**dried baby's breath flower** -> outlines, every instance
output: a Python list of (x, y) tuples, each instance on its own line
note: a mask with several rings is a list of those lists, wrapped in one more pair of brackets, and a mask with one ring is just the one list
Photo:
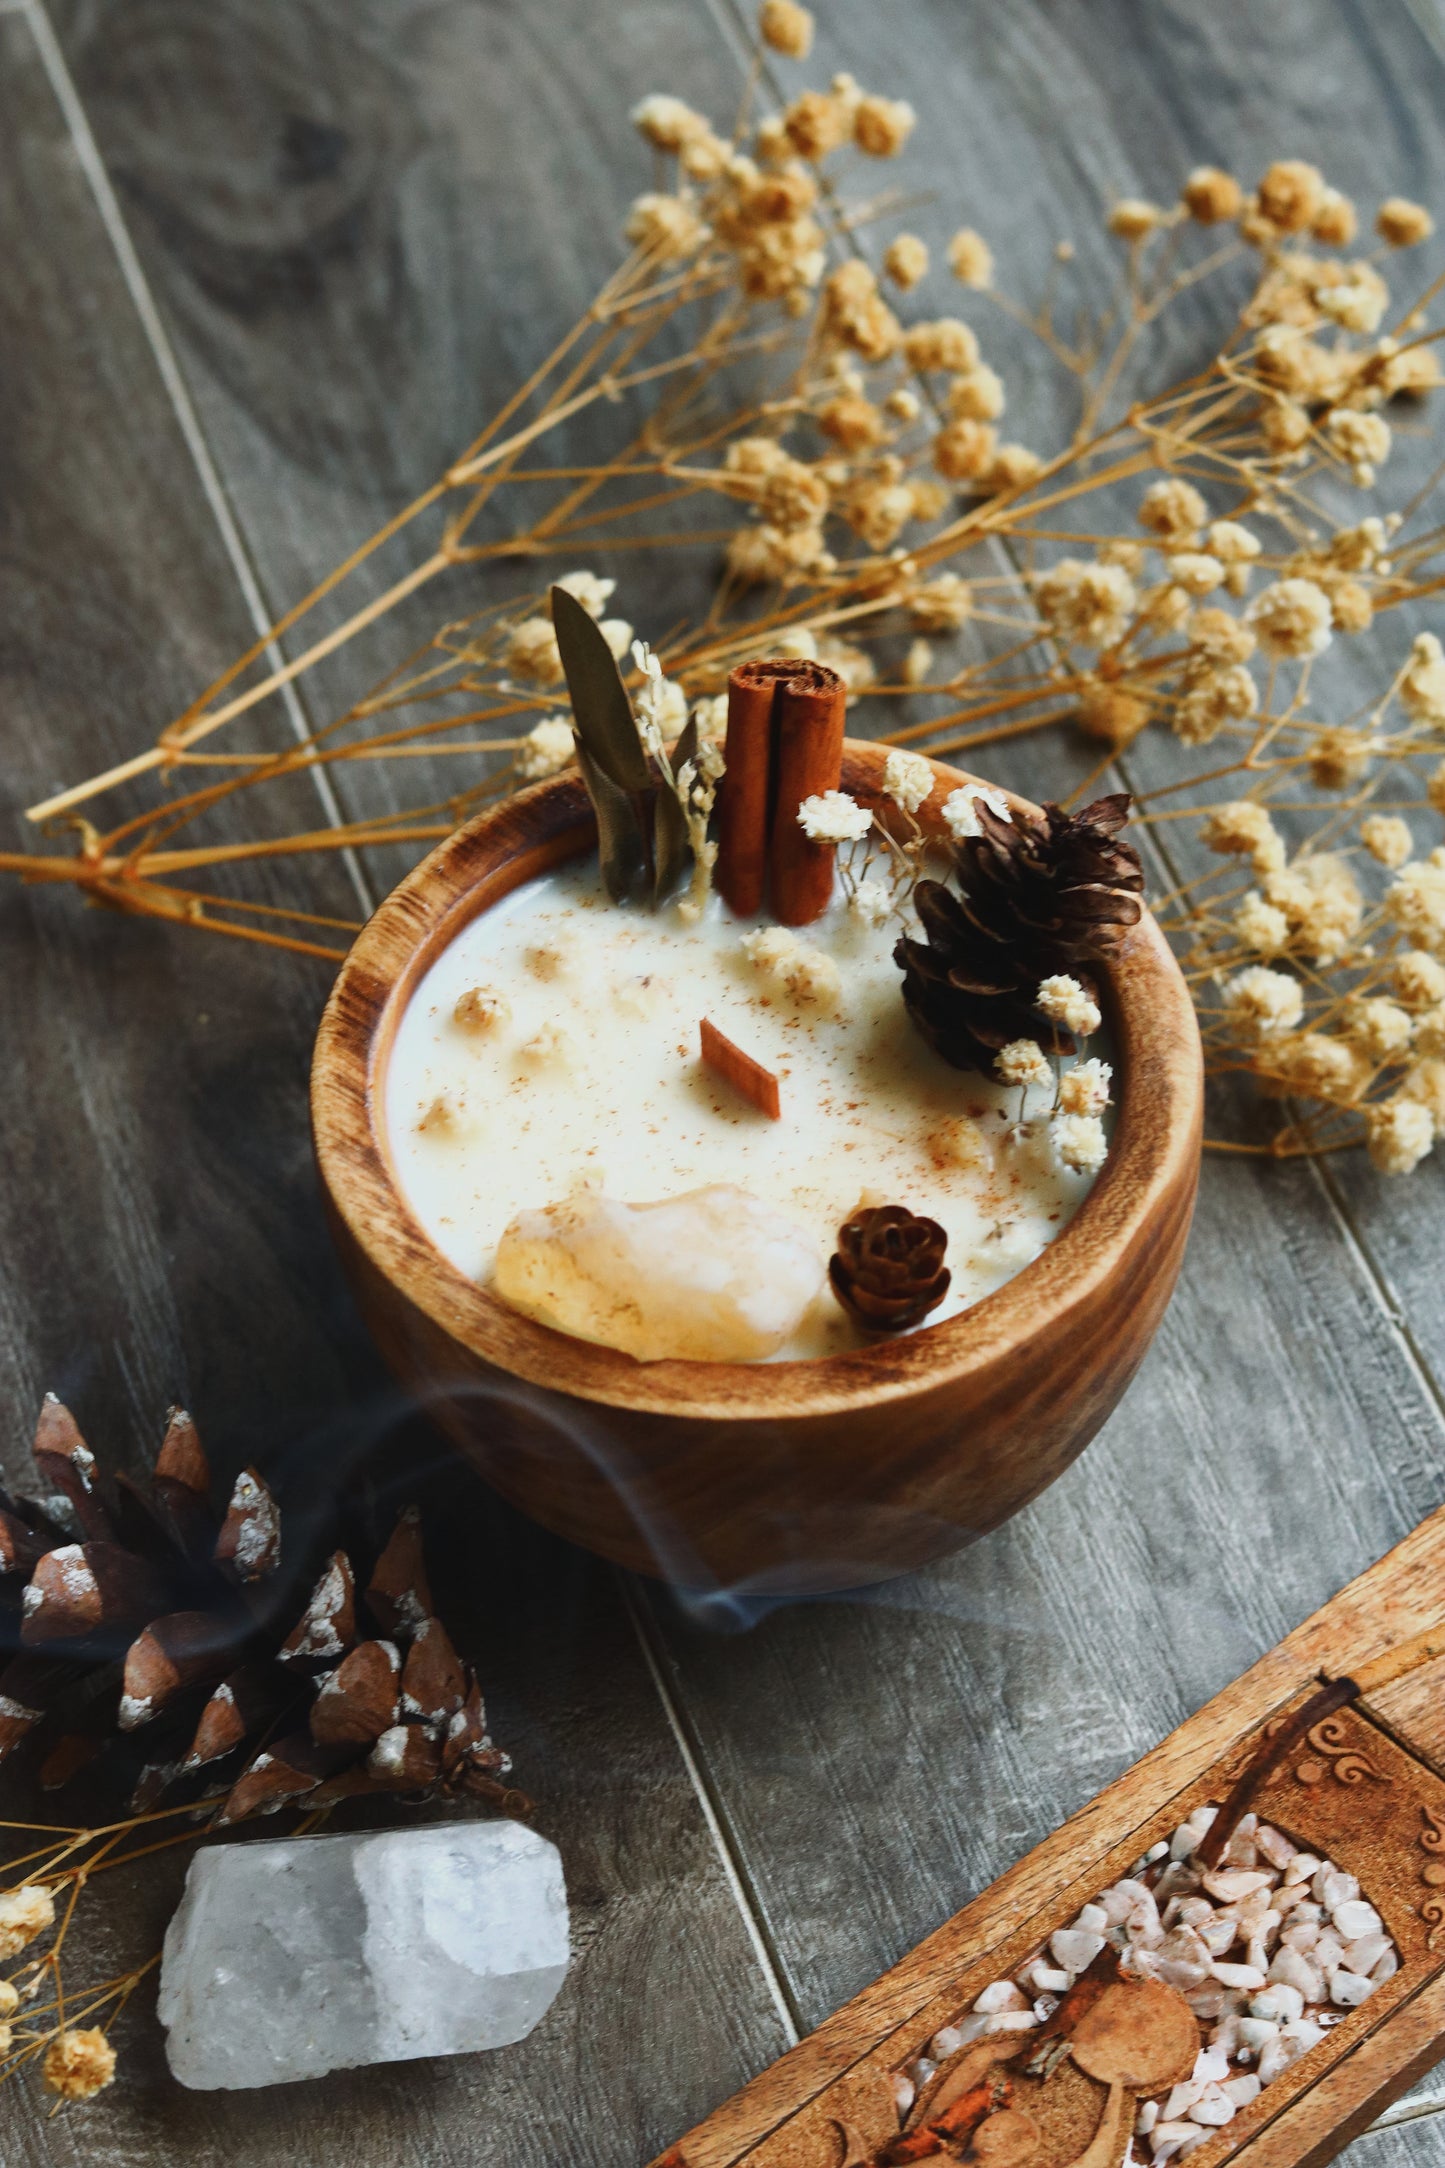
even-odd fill
[(1215, 606), (1192, 612), (1187, 629), (1188, 645), (1197, 657), (1212, 665), (1246, 663), (1255, 652), (1257, 640), (1251, 627), (1222, 608)]
[(849, 898), (849, 911), (868, 925), (883, 924), (892, 914), (895, 906), (892, 892), (884, 882), (874, 879), (866, 878), (858, 881)]
[(828, 635), (819, 641), (818, 659), (834, 670), (843, 678), (850, 697), (866, 691), (876, 679), (876, 668), (872, 657), (863, 649), (835, 635)]
[(1324, 247), (1347, 247), (1355, 238), (1358, 222), (1354, 203), (1336, 188), (1327, 185), (1322, 192), (1310, 229), (1312, 237)]
[(811, 841), (842, 843), (861, 840), (870, 830), (872, 818), (870, 812), (844, 791), (834, 790), (804, 798), (796, 818)]
[(13, 2016), (20, 2005), (20, 1992), (10, 1980), (0, 1980), (0, 2020), (7, 2020)]
[(915, 111), (907, 102), (876, 95), (867, 95), (859, 100), (853, 116), (853, 139), (858, 149), (870, 156), (882, 158), (895, 156), (901, 150), (916, 122)]
[(1258, 688), (1249, 670), (1241, 664), (1225, 668), (1205, 670), (1192, 678), (1177, 702), (1169, 719), (1176, 737), (1186, 745), (1206, 745), (1228, 724), (1246, 719), (1258, 710)]
[(1146, 546), (1129, 537), (1113, 536), (1105, 539), (1097, 548), (1097, 558), (1101, 564), (1117, 566), (1128, 572), (1131, 578), (1137, 580), (1142, 576), (1147, 562)]
[(1255, 800), (1239, 800), (1222, 805), (1205, 817), (1200, 837), (1207, 848), (1219, 854), (1248, 856), (1258, 872), (1265, 873), (1284, 868), (1285, 846), (1266, 808)]
[(1320, 789), (1338, 790), (1348, 788), (1366, 773), (1376, 746), (1370, 734), (1343, 727), (1326, 727), (1318, 729), (1309, 748), (1309, 768), (1311, 779)]
[(691, 197), (685, 193), (645, 192), (634, 199), (624, 230), (626, 238), (631, 244), (664, 262), (678, 260), (696, 253), (708, 238), (709, 228), (699, 214)]
[(844, 101), (829, 93), (807, 90), (793, 100), (783, 115), (783, 125), (789, 142), (798, 155), (814, 163), (848, 140), (851, 130), (851, 117)]
[(1445, 652), (1438, 637), (1426, 631), (1416, 636), (1399, 688), (1402, 705), (1413, 719), (1433, 727), (1445, 727)]
[(970, 326), (957, 318), (943, 318), (910, 326), (903, 338), (905, 357), (913, 368), (923, 371), (944, 371), (955, 374), (965, 374), (977, 368), (980, 358), (977, 338)]
[(1181, 199), (1190, 216), (1200, 224), (1210, 225), (1237, 219), (1243, 207), (1243, 191), (1238, 181), (1227, 172), (1217, 167), (1199, 166), (1190, 173), (1181, 192)]
[(1144, 589), (1139, 598), (1139, 615), (1154, 633), (1172, 632), (1185, 625), (1191, 614), (1192, 598), (1185, 588), (1169, 580)]
[(1281, 160), (1270, 165), (1258, 185), (1258, 206), (1263, 217), (1279, 232), (1295, 233), (1309, 228), (1321, 209), (1325, 188), (1324, 178), (1314, 165), (1298, 160)]
[(54, 1924), (55, 1915), (53, 1898), (49, 1889), (40, 1884), (28, 1884), (0, 1895), (0, 1960), (15, 1956), (31, 1941)]
[(821, 432), (848, 453), (868, 449), (881, 441), (885, 432), (885, 423), (882, 411), (865, 397), (848, 393), (824, 403), (816, 417)]
[(784, 57), (800, 60), (807, 57), (811, 49), (814, 31), (814, 19), (808, 9), (791, 0), (762, 0), (758, 22), (760, 36), (765, 44)]
[(1300, 577), (1288, 577), (1265, 588), (1247, 608), (1245, 615), (1267, 653), (1280, 659), (1305, 659), (1317, 656), (1329, 646), (1331, 638), (1331, 611), (1328, 597), (1316, 582)]
[(1445, 965), (1421, 950), (1407, 950), (1395, 956), (1391, 969), (1391, 980), (1396, 996), (1404, 1006), (1413, 1010), (1432, 1007), (1445, 1002)]
[(41, 2067), (46, 2088), (66, 2100), (77, 2101), (91, 2098), (112, 2083), (117, 2057), (104, 2033), (97, 2028), (60, 2031), (47, 2050)]
[(1225, 1004), (1233, 1022), (1243, 1035), (1252, 1036), (1294, 1030), (1303, 1016), (1303, 991), (1298, 980), (1289, 975), (1259, 965), (1247, 967), (1227, 983), (1223, 991)]
[(1266, 1057), (1270, 1073), (1291, 1089), (1310, 1096), (1337, 1101), (1352, 1099), (1367, 1083), (1371, 1066), (1359, 1050), (1341, 1039), (1322, 1033), (1309, 1032), (1269, 1045)]
[(1346, 1005), (1343, 1028), (1347, 1037), (1373, 1062), (1382, 1062), (1401, 1053), (1410, 1044), (1413, 1028), (1412, 1019), (1404, 1009), (1387, 997), (1355, 998)]
[(931, 764), (922, 756), (901, 750), (889, 750), (885, 760), (884, 789), (887, 796), (907, 814), (914, 815), (930, 795), (934, 786), (934, 778)]
[(947, 408), (952, 419), (995, 421), (1003, 414), (1005, 406), (1005, 390), (1001, 379), (993, 369), (983, 363), (963, 374), (955, 377), (949, 388)]
[(1052, 1082), (1053, 1072), (1043, 1050), (1035, 1040), (1021, 1038), (1004, 1046), (996, 1056), (994, 1066), (996, 1076), (1003, 1084), (1024, 1087)]
[(1070, 643), (1096, 647), (1112, 647), (1123, 635), (1139, 601), (1134, 584), (1122, 567), (1065, 557), (1036, 580), (1034, 594), (1041, 613), (1055, 633)]
[(988, 471), (997, 453), (997, 433), (990, 423), (960, 418), (941, 430), (933, 441), (933, 461), (940, 474), (951, 480), (964, 481), (977, 479)]
[(1067, 1114), (1099, 1116), (1109, 1104), (1112, 1075), (1112, 1066), (1096, 1057), (1076, 1063), (1064, 1072), (1059, 1082), (1059, 1106)]
[(1080, 693), (1076, 720), (1086, 734), (1120, 751), (1133, 741), (1149, 721), (1151, 711), (1146, 701), (1135, 694), (1091, 676), (1084, 683)]
[(1037, 1008), (1051, 1021), (1078, 1036), (1086, 1038), (1099, 1029), (1102, 1018), (1097, 1004), (1077, 979), (1067, 974), (1055, 974), (1041, 981), (1035, 999)]
[(882, 552), (893, 544), (906, 524), (917, 515), (914, 485), (901, 480), (874, 479), (861, 482), (846, 493), (839, 505), (849, 525), (871, 549)]
[(934, 661), (934, 649), (927, 640), (920, 638), (910, 643), (903, 665), (902, 674), (905, 684), (916, 686), (927, 681)]
[(896, 237), (888, 246), (883, 259), (885, 274), (901, 289), (910, 290), (926, 276), (929, 268), (929, 252), (925, 243), (916, 235), (906, 233)]
[(1167, 221), (1168, 214), (1159, 206), (1141, 198), (1123, 198), (1116, 203), (1108, 217), (1109, 230), (1117, 237), (1132, 244), (1146, 239)]
[(947, 252), (949, 265), (954, 276), (966, 287), (976, 290), (988, 290), (993, 284), (995, 266), (993, 252), (983, 237), (971, 228), (962, 228), (955, 233), (949, 243)]
[(529, 732), (517, 757), (518, 772), (528, 780), (536, 780), (555, 773), (570, 763), (575, 756), (571, 720), (563, 715), (542, 720)]
[(924, 478), (914, 478), (907, 485), (911, 492), (913, 518), (924, 521), (933, 521), (943, 516), (950, 503), (950, 493), (942, 483)]
[(1386, 910), (1410, 944), (1436, 956), (1445, 956), (1445, 866), (1435, 862), (1435, 853), (1430, 860), (1412, 863), (1402, 868), (1388, 890), (1384, 900)]
[(1373, 620), (1374, 604), (1369, 590), (1356, 581), (1344, 580), (1330, 586), (1329, 591), (1331, 604), (1332, 622), (1335, 628), (1346, 633), (1357, 633), (1368, 629)]
[(919, 419), (922, 409), (921, 402), (916, 393), (907, 387), (900, 387), (889, 394), (885, 402), (886, 411), (894, 418), (905, 423), (911, 423)]
[(842, 987), (841, 973), (831, 957), (805, 944), (786, 928), (771, 927), (757, 929), (743, 937), (739, 945), (751, 966), (778, 990), (786, 992), (801, 1004), (831, 1011), (840, 1002)]
[(1435, 1125), (1429, 1108), (1414, 1101), (1397, 1098), (1387, 1102), (1367, 1107), (1364, 1114), (1367, 1150), (1372, 1164), (1381, 1174), (1394, 1175), (1409, 1173), (1431, 1151), (1435, 1136)]
[(1393, 197), (1383, 201), (1376, 216), (1376, 231), (1389, 246), (1399, 248), (1413, 246), (1430, 237), (1434, 230), (1434, 220), (1426, 208), (1408, 199)]
[(1231, 922), (1233, 931), (1242, 945), (1266, 958), (1274, 957), (1286, 947), (1289, 937), (1289, 923), (1284, 911), (1266, 901), (1258, 891), (1250, 890), (1237, 907)]
[(620, 662), (631, 648), (633, 637), (633, 627), (629, 621), (618, 618), (607, 618), (600, 621), (599, 629), (614, 658)]
[(910, 622), (916, 630), (936, 634), (957, 632), (973, 613), (973, 598), (970, 584), (956, 573), (944, 573), (911, 589), (906, 602), (906, 611)]
[(1316, 280), (1313, 287), (1313, 301), (1321, 313), (1346, 330), (1369, 335), (1377, 330), (1389, 303), (1389, 290), (1378, 271), (1368, 262), (1361, 261), (1342, 266), (1332, 266), (1330, 275)]
[(1433, 1057), (1415, 1062), (1407, 1072), (1396, 1095), (1399, 1100), (1421, 1104), (1430, 1112), (1436, 1138), (1445, 1133), (1445, 1060)]
[(644, 98), (632, 110), (630, 116), (633, 125), (656, 150), (676, 154), (690, 142), (712, 134), (711, 123), (678, 97), (656, 92)]
[(950, 834), (957, 842), (979, 836), (982, 832), (977, 811), (977, 803), (981, 803), (999, 819), (1011, 822), (1012, 816), (1007, 800), (1001, 792), (981, 786), (971, 785), (954, 790), (945, 798), (942, 808), (943, 819)]
[(1398, 816), (1373, 815), (1361, 822), (1360, 839), (1372, 857), (1391, 870), (1396, 870), (1405, 864), (1412, 855), (1413, 843), (1408, 823)]
[(1392, 435), (1388, 424), (1378, 415), (1350, 409), (1336, 409), (1327, 420), (1325, 432), (1331, 445), (1351, 467), (1354, 480), (1359, 486), (1368, 487), (1375, 481), (1377, 467), (1389, 457)]
[(1044, 462), (1040, 455), (1020, 443), (1007, 442), (1000, 445), (985, 474), (984, 481), (987, 490), (996, 494), (1032, 482), (1043, 469)]
[(1079, 1172), (1095, 1172), (1104, 1165), (1107, 1155), (1107, 1141), (1102, 1124), (1095, 1115), (1063, 1112), (1054, 1117), (1050, 1125), (1050, 1139), (1056, 1156), (1061, 1164)]
[(1283, 910), (1290, 923), (1292, 939), (1307, 956), (1320, 963), (1332, 963), (1347, 951), (1359, 930), (1364, 906), (1356, 880), (1346, 861), (1326, 852), (1312, 857), (1297, 859), (1292, 867), (1265, 873), (1263, 883), (1266, 900)]
[(869, 266), (856, 259), (839, 266), (828, 278), (824, 287), (822, 331), (872, 363), (887, 359), (902, 344), (903, 332), (897, 318), (878, 292), (876, 278)]
[(549, 618), (537, 616), (524, 619), (514, 628), (507, 642), (504, 657), (506, 669), (526, 682), (547, 686), (560, 683), (564, 674), (555, 632)]
[(1421, 1015), (1416, 1028), (1414, 1040), (1415, 1051), (1420, 1055), (1435, 1058), (1445, 1058), (1445, 1003), (1427, 1011)]
[(1148, 531), (1175, 545), (1183, 545), (1203, 528), (1208, 516), (1206, 501), (1193, 485), (1179, 478), (1167, 478), (1152, 484), (1146, 491), (1138, 509), (1138, 523)]
[(765, 524), (736, 529), (729, 541), (726, 555), (728, 570), (741, 586), (758, 585), (774, 581), (784, 585), (830, 561), (821, 526), (784, 531)]
[(1307, 410), (1292, 399), (1282, 398), (1271, 402), (1265, 411), (1262, 420), (1263, 434), (1271, 450), (1281, 454), (1296, 452), (1307, 443), (1311, 434), (1311, 422)]
[(601, 578), (589, 570), (581, 569), (561, 576), (552, 584), (565, 590), (583, 607), (594, 620), (600, 619), (617, 585), (614, 578)]
[(1202, 597), (1213, 592), (1224, 583), (1225, 569), (1220, 560), (1211, 553), (1196, 551), (1180, 551), (1170, 555), (1168, 562), (1171, 581), (1177, 584), (1191, 597)]
[(1250, 563), (1260, 555), (1262, 547), (1260, 540), (1252, 531), (1239, 522), (1220, 518), (1210, 523), (1206, 537), (1209, 550), (1222, 564), (1229, 566)]

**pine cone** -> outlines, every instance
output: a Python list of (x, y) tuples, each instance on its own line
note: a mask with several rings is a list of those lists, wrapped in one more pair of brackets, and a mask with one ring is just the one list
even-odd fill
[(943, 1301), (952, 1277), (943, 1262), (947, 1241), (946, 1231), (932, 1220), (916, 1216), (902, 1206), (888, 1205), (861, 1209), (839, 1228), (838, 1249), (828, 1264), (830, 1280), (838, 1300), (862, 1327), (877, 1333), (902, 1332), (919, 1323)]
[(107, 1497), (70, 1411), (47, 1395), (34, 1443), (37, 1469), (52, 1497), (44, 1506), (0, 1492), (0, 1615), (9, 1601), (19, 1651), (0, 1673), (0, 1764), (33, 1732), (62, 1728), (39, 1771), (42, 1785), (55, 1789), (104, 1756), (125, 1770), (134, 1813), (144, 1811), (179, 1786), (192, 1796), (224, 1797), (218, 1819), (225, 1824), (308, 1797), (318, 1806), (359, 1793), (472, 1792), (524, 1810), (528, 1803), (499, 1782), (511, 1764), (487, 1737), (480, 1688), (431, 1609), (416, 1508), (403, 1513), (360, 1598), (349, 1557), (340, 1550), (327, 1562), (302, 1616), (282, 1639), (272, 1584), (281, 1560), (281, 1523), (276, 1501), (254, 1468), (239, 1475), (219, 1529), (209, 1508), (209, 1467), (190, 1416), (173, 1409), (154, 1471), (151, 1500), (121, 1475)]
[(1074, 816), (1049, 803), (1040, 814), (1006, 820), (975, 798), (980, 834), (959, 844), (956, 859), (961, 894), (936, 881), (920, 881), (914, 895), (926, 940), (899, 939), (894, 955), (904, 974), (904, 999), (917, 1029), (953, 1067), (990, 1073), (998, 1050), (1018, 1038), (1034, 1038), (1062, 1053), (1073, 1052), (1073, 1040), (1037, 1011), (1036, 992), (1043, 979), (1066, 971), (1090, 985), (1084, 963), (1108, 954), (1142, 915), (1143, 876), (1138, 853), (1116, 834), (1128, 818), (1130, 796), (1122, 792), (1099, 800)]

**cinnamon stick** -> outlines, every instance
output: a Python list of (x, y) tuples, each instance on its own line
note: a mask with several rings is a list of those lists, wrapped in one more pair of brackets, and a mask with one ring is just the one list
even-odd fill
[(810, 839), (798, 823), (798, 810), (807, 797), (837, 789), (841, 779), (847, 688), (839, 675), (816, 662), (800, 666), (811, 674), (780, 681), (774, 705), (776, 783), (770, 866), (773, 910), (780, 923), (793, 927), (813, 922), (827, 909), (833, 890), (835, 845)]
[(704, 1063), (722, 1077), (770, 1119), (777, 1120), (781, 1117), (780, 1095), (778, 1078), (741, 1050), (705, 1018), (700, 1021), (701, 1054)]
[(741, 664), (729, 677), (726, 770), (719, 786), (716, 884), (725, 901), (738, 916), (752, 916), (762, 907), (771, 873), (773, 910), (783, 924), (811, 923), (825, 909), (832, 892), (833, 846), (809, 841), (797, 823), (797, 810), (806, 797), (839, 787), (847, 688), (839, 674), (816, 662), (799, 658), (774, 658)]

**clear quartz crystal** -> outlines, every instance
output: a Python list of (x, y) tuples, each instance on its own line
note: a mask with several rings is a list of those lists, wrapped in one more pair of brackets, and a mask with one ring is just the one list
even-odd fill
[(382, 2061), (475, 2051), (520, 2041), (538, 2024), (562, 1985), (569, 1959), (568, 1913), (560, 1856), (553, 1845), (518, 1823), (477, 1821), (385, 1832), (220, 1845), (201, 1851), (190, 1866), (184, 1896), (166, 1936), (159, 2006), (172, 2074), (196, 2089), (256, 2087)]

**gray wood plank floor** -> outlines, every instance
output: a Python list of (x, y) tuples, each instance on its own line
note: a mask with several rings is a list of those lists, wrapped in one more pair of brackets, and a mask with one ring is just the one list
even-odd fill
[[(560, 2005), (524, 2050), (288, 2088), (231, 2116), (170, 2087), (139, 2022), (121, 2082), (97, 2109), (47, 2125), (22, 2087), (0, 2093), (4, 2161), (233, 2162), (638, 2162), (900, 1954), (1445, 1496), (1445, 1306), (1439, 1269), (1442, 1167), (1383, 1192), (1369, 1175), (1212, 1160), (1181, 1292), (1137, 1385), (1084, 1462), (1014, 1524), (934, 1572), (854, 1600), (737, 1619), (619, 1583), (469, 1497), (486, 1563), (496, 1720), (568, 1861), (583, 1957)], [(723, 117), (738, 93), (740, 25), (729, 0), (559, 0), (546, 11), (495, 0), (211, 0), (28, 0), (0, 14), (0, 354), (7, 399), (0, 492), (10, 803), (129, 748), (221, 662), (437, 468), (493, 396), (541, 356), (593, 288), (628, 197), (647, 181), (624, 112), (646, 89), (673, 88)], [(25, 1056), (8, 1082), (0, 1211), (8, 1463), (22, 1464), (30, 1408), (51, 1384), (141, 1463), (168, 1398), (189, 1397), (223, 1461), (348, 1451), (387, 1402), (329, 1258), (306, 1160), (303, 1077), (323, 974), (76, 912), (66, 896), (3, 893), (9, 1035)], [(907, 222), (938, 239), (966, 214), (1028, 281), (1118, 193), (1168, 191), (1190, 163), (1315, 154), (1344, 187), (1443, 199), (1445, 77), (1428, 0), (1275, 0), (1275, 5), (963, 0), (825, 0), (815, 73), (842, 66), (918, 107), (918, 147), (889, 178), (939, 192)], [(1355, 2149), (1373, 2168), (1438, 2158), (1445, 2123), (1402, 2113)], [(994, 763), (1001, 778), (1035, 790), (1080, 772), (1068, 746), (1030, 743)], [(1037, 442), (1060, 424), (1060, 385), (1030, 364), (1010, 418)], [(159, 1872), (108, 1930), (118, 1946), (154, 1933), (174, 1886)], [(666, 617), (687, 605), (687, 575), (648, 604)], [(355, 683), (351, 657), (317, 687), (328, 702)], [(326, 908), (353, 909), (340, 867)]]

